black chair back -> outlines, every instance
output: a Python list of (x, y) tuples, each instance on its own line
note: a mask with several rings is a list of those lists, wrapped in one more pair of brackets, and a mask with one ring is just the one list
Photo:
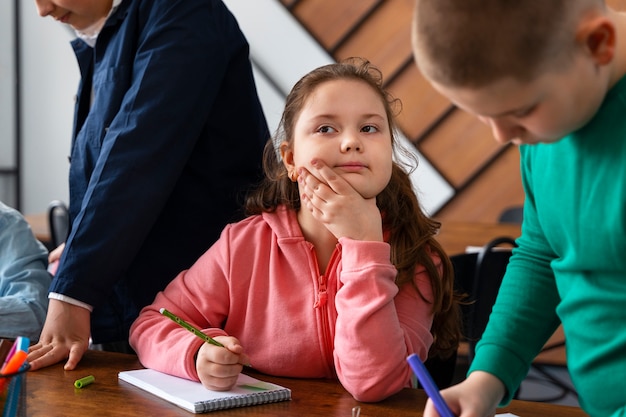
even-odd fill
[(463, 326), (464, 334), (469, 346), (468, 361), (473, 359), (476, 344), (481, 337), (485, 329), (499, 290), (511, 253), (510, 248), (496, 248), (500, 245), (506, 244), (515, 247), (515, 239), (508, 237), (499, 237), (486, 244), (477, 252), (455, 254), (450, 257), (455, 273), (455, 282), (458, 291), (468, 295), (467, 304), (462, 306)]
[(69, 212), (67, 206), (62, 202), (58, 200), (53, 200), (48, 207), (48, 217), (52, 249), (58, 247), (61, 243), (65, 242), (69, 232)]
[(513, 206), (508, 208), (503, 211), (498, 219), (499, 223), (508, 223), (521, 224), (523, 220), (523, 206)]

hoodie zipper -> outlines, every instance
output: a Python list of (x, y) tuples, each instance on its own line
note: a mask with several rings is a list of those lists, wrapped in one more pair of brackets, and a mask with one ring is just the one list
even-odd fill
[(326, 269), (326, 274), (321, 274), (317, 270), (318, 280), (318, 290), (316, 295), (316, 299), (314, 304), (314, 308), (319, 310), (321, 318), (321, 322), (322, 332), (321, 336), (324, 355), (328, 364), (331, 374), (335, 374), (334, 367), (333, 348), (334, 344), (331, 336), (328, 307), (328, 290), (327, 286), (328, 282), (327, 275), (328, 273), (337, 270), (337, 264), (339, 260), (339, 251), (337, 247), (332, 254)]

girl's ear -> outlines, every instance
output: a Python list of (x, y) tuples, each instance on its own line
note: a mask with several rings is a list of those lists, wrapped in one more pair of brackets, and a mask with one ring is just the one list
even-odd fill
[(294, 164), (293, 151), (288, 142), (284, 141), (280, 144), (279, 148), (280, 152), (281, 158), (286, 169), (289, 175), (291, 179), (292, 173), (296, 172), (296, 168)]
[(596, 15), (582, 19), (578, 27), (576, 35), (577, 41), (598, 65), (607, 65), (612, 61), (615, 55), (616, 39), (616, 29), (614, 24), (608, 17), (601, 15)]

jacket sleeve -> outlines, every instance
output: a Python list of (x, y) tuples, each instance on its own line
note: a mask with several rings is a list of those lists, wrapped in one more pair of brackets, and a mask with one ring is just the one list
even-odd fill
[[(336, 295), (337, 320), (335, 338), (335, 364), (338, 376), (342, 384), (357, 400), (369, 402), (382, 400), (410, 385), (411, 371), (405, 359), (409, 354), (416, 353), (424, 360), (432, 343), (431, 327), (433, 315), (431, 305), (422, 299), (413, 285), (407, 284), (398, 289), (394, 281), (397, 271), (390, 261), (390, 246), (386, 243), (363, 242), (342, 238), (342, 259), (341, 286)], [(416, 272), (415, 282), (426, 299), (432, 299), (430, 280), (422, 266)]]
[[(196, 145), (219, 90), (233, 53), (242, 49), (245, 39), (239, 37), (235, 22), (228, 19), (225, 12), (207, 9), (220, 3), (189, 1), (156, 0), (142, 3), (144, 21), (136, 38), (125, 41), (137, 43), (134, 58), (124, 67), (110, 68), (94, 77), (94, 88), (107, 88), (105, 83), (127, 82), (116, 78), (130, 76), (129, 87), (122, 98), (119, 110), (106, 130), (79, 210), (73, 220), (72, 228), (51, 290), (66, 295), (95, 306), (110, 292), (116, 280), (126, 272), (168, 201)], [(108, 111), (106, 103), (98, 103), (97, 92), (91, 112)], [(100, 134), (96, 132), (86, 140), (97, 141)], [(215, 124), (214, 130), (234, 128)]]
[(45, 319), (48, 303), (47, 293), (52, 278), (47, 271), (47, 251), (43, 245), (35, 239), (29, 226), (19, 213), (11, 211), (4, 211), (0, 203), (0, 334), (6, 337), (26, 336), (35, 342), (38, 338)]

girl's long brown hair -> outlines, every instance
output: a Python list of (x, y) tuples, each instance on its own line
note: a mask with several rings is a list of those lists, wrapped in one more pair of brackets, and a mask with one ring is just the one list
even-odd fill
[[(454, 291), (454, 276), (449, 258), (434, 237), (439, 230), (440, 224), (427, 216), (421, 209), (408, 174), (398, 163), (394, 162), (390, 181), (386, 187), (376, 198), (377, 205), (383, 214), (383, 228), (388, 233), (391, 250), (391, 261), (398, 271), (395, 283), (399, 286), (414, 282), (416, 268), (419, 264), (425, 267), (430, 277), (433, 294), (432, 306), (434, 317), (431, 332), (435, 338), (429, 356), (447, 357), (457, 349), (460, 337), (460, 319), (458, 298)], [(276, 146), (283, 141), (293, 144), (295, 124), (304, 103), (317, 86), (325, 82), (341, 79), (361, 80), (377, 92), (384, 104), (394, 147), (398, 147), (395, 137), (394, 110), (399, 101), (393, 98), (384, 90), (380, 71), (364, 59), (351, 58), (344, 61), (320, 67), (309, 73), (296, 83), (287, 98), (275, 143), (270, 140), (265, 146), (264, 161), (265, 178), (257, 189), (246, 200), (246, 210), (249, 215), (275, 211), (278, 206), (283, 205), (295, 210), (300, 208), (298, 185), (288, 178), (287, 171), (276, 153)], [(440, 257), (443, 267), (441, 274), (431, 258), (433, 251)]]

